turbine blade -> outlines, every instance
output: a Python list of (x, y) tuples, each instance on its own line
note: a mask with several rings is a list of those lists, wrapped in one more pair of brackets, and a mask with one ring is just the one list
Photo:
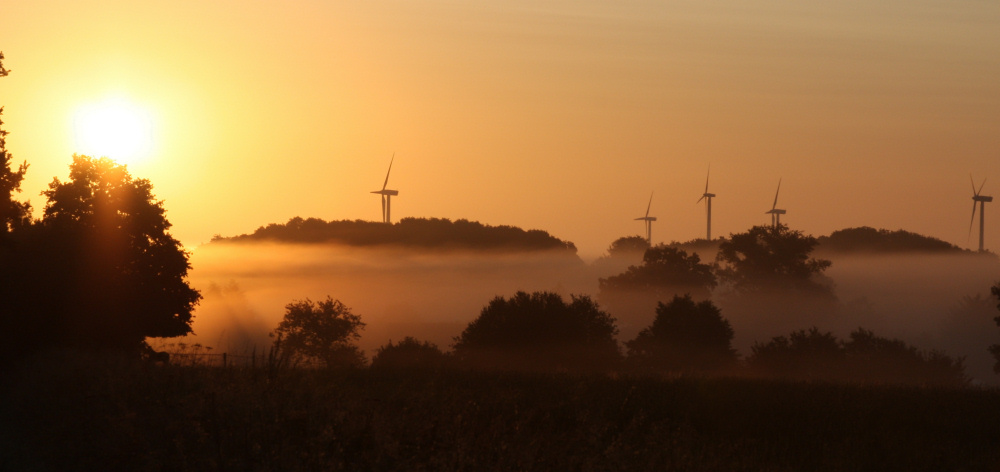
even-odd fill
[(705, 192), (703, 193), (708, 193), (709, 184), (710, 170), (710, 163), (709, 166), (708, 172), (706, 178)]
[(382, 194), (381, 198), (382, 206), (382, 216), (383, 220), (381, 221), (385, 222), (386, 220), (386, 196)]
[(648, 217), (649, 215), (650, 210), (651, 206), (651, 201), (653, 196), (653, 192), (651, 192), (651, 196), (648, 204), (647, 209), (645, 216)]
[(986, 180), (986, 178), (985, 177), (977, 192), (976, 193), (977, 196), (981, 193), (982, 189), (985, 184)]
[(968, 238), (971, 239), (971, 233), (972, 231), (976, 213), (976, 206), (977, 202), (975, 201), (974, 200), (973, 205), (972, 216), (970, 222), (969, 233)]
[(776, 207), (776, 206), (778, 199), (778, 195), (780, 191), (780, 188), (781, 180), (779, 177), (779, 181), (773, 205), (772, 204), (772, 209), (773, 211)]
[(389, 176), (389, 175), (391, 171), (391, 167), (394, 160), (394, 152), (393, 154), (390, 163), (382, 190), (386, 189)]
[(704, 195), (696, 201), (696, 204), (701, 203), (699, 202), (706, 198), (705, 197), (705, 196)]
[(970, 184), (972, 185), (973, 193), (974, 191), (974, 196), (978, 196), (978, 191), (977, 193), (973, 178), (971, 172), (970, 174)]

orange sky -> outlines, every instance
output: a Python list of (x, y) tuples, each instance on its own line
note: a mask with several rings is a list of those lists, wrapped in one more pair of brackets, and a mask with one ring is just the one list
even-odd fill
[[(643, 232), (640, 217), (653, 190), (654, 241), (686, 240), (704, 236), (704, 206), (694, 204), (703, 190), (706, 167), (712, 165), (713, 232), (719, 236), (765, 223), (779, 177), (783, 179), (780, 206), (788, 210), (783, 222), (815, 235), (858, 225), (915, 231), (969, 247), (970, 173), (988, 180), (983, 193), (1000, 195), (1000, 5), (994, 1), (719, 1), (460, 1), (87, 1), (5, 0), (0, 8), (0, 48), (12, 73), (0, 81), (0, 97), (11, 152), (32, 164), (23, 190), (38, 210), (45, 204), (38, 194), (54, 176), (65, 178), (74, 148), (72, 117), (82, 106), (111, 98), (127, 100), (150, 112), (154, 139), (148, 159), (129, 165), (134, 175), (151, 179), (158, 197), (165, 200), (174, 235), (192, 247), (216, 234), (233, 235), (296, 216), (330, 219), (379, 219), (379, 189), (391, 154), (397, 153), (389, 186), (401, 192), (393, 201), (393, 216), (460, 218), (541, 229), (576, 243), (584, 256), (598, 256), (615, 237)], [(1000, 208), (987, 207), (987, 248), (1000, 251)]]

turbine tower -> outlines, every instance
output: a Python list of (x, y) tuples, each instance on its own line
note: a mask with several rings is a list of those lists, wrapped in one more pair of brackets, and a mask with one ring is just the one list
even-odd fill
[(644, 217), (635, 218), (635, 220), (641, 220), (645, 222), (646, 228), (647, 237), (647, 241), (652, 247), (651, 236), (651, 223), (658, 219), (655, 217), (650, 217), (649, 214), (651, 206), (652, 193), (648, 204), (646, 213)]
[(979, 204), (980, 225), (979, 232), (979, 250), (980, 252), (984, 251), (984, 207), (986, 202), (992, 202), (993, 198), (992, 196), (985, 196), (980, 194), (985, 183), (986, 178), (977, 190), (970, 174), (970, 180), (974, 194), (972, 198), (973, 200), (972, 220), (970, 222), (969, 234), (971, 237), (972, 227), (975, 220), (976, 208), (976, 204)]
[(707, 216), (707, 232), (706, 239), (711, 241), (711, 208), (712, 198), (717, 195), (708, 192), (709, 181), (710, 171), (710, 166), (708, 173), (706, 177), (706, 182), (705, 191), (701, 198), (696, 202), (696, 204), (703, 200), (706, 200)]
[(394, 153), (393, 153), (384, 183), (381, 190), (369, 192), (375, 194), (380, 194), (382, 202), (382, 219), (383, 223), (391, 224), (391, 218), (390, 214), (391, 206), (391, 196), (399, 195), (397, 190), (390, 190), (386, 189), (390, 172), (391, 172), (391, 167), (394, 160)]
[(777, 228), (780, 224), (780, 215), (785, 214), (787, 210), (781, 209), (777, 209), (776, 206), (778, 198), (778, 194), (780, 190), (781, 179), (779, 177), (779, 181), (777, 189), (774, 202), (771, 210), (764, 213), (767, 214), (771, 214), (772, 223), (772, 227)]

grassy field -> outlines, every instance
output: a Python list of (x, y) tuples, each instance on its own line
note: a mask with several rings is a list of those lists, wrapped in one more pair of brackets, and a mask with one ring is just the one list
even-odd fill
[(319, 371), (238, 367), (160, 366), (115, 360), (64, 356), (35, 362), (5, 374), (0, 399), (0, 470), (149, 470), (626, 470), (857, 471), (861, 470), (950, 471), (1000, 470), (1000, 390), (938, 389), (797, 383), (741, 379), (664, 379), (444, 372)]

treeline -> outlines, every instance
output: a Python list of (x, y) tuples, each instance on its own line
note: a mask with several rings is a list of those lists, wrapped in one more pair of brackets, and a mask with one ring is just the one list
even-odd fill
[[(882, 337), (860, 327), (845, 341), (816, 328), (797, 331), (754, 344), (751, 354), (742, 360), (732, 346), (734, 331), (719, 309), (710, 301), (695, 302), (690, 296), (675, 296), (669, 303), (657, 303), (655, 320), (635, 338), (624, 343), (624, 353), (615, 338), (618, 332), (614, 318), (587, 296), (573, 296), (569, 301), (551, 292), (517, 293), (510, 297), (496, 297), (485, 306), (478, 317), (468, 324), (446, 353), (434, 344), (410, 337), (381, 346), (371, 360), (370, 369), (420, 372), (453, 369), (488, 371), (551, 373), (583, 373), (684, 376), (728, 376), (873, 384), (907, 384), (958, 387), (969, 385), (962, 358), (953, 358), (939, 351), (922, 351), (899, 340)], [(364, 368), (368, 361), (354, 343), (365, 326), (360, 317), (338, 301), (329, 298), (318, 303), (307, 300), (289, 303), (284, 319), (274, 333), (277, 338), (268, 361), (278, 367)]]
[(441, 218), (405, 218), (394, 224), (357, 220), (325, 221), (321, 219), (294, 217), (284, 224), (271, 224), (260, 227), (252, 233), (229, 237), (215, 236), (211, 242), (257, 242), (264, 241), (294, 243), (333, 243), (354, 246), (395, 246), (431, 249), (463, 249), (489, 251), (542, 251), (549, 250), (564, 251), (575, 254), (577, 249), (573, 243), (560, 240), (541, 230), (525, 230), (512, 226), (493, 226), (463, 219), (453, 221)]
[(972, 253), (974, 252), (964, 249), (939, 239), (903, 230), (892, 231), (884, 229), (877, 229), (870, 227), (857, 227), (835, 231), (828, 236), (822, 236), (818, 238), (818, 250), (831, 252), (850, 253)]

